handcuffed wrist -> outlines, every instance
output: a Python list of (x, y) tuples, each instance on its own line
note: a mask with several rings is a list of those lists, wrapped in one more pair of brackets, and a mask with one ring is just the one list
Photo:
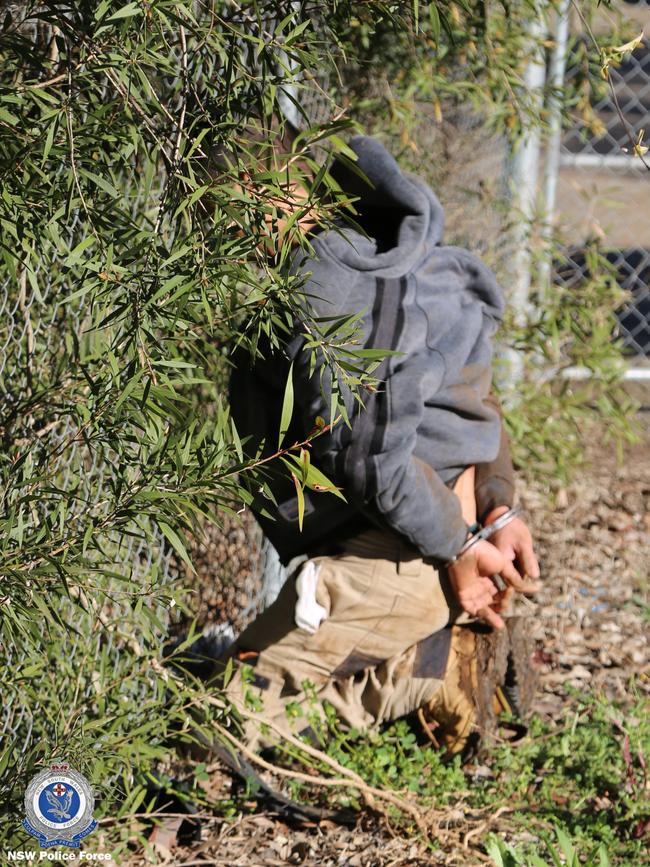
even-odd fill
[(456, 555), (444, 564), (446, 568), (458, 561), (466, 553), (479, 542), (488, 539), (502, 529), (521, 513), (519, 507), (513, 507), (508, 510), (489, 525), (482, 527), (479, 525), (472, 525), (469, 530), (473, 530), (474, 526), (479, 526), (478, 530), (470, 535)]

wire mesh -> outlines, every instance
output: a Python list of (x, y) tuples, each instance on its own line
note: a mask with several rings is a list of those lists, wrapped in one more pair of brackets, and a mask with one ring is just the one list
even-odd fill
[[(615, 336), (620, 338), (623, 348), (631, 355), (650, 357), (650, 251), (644, 249), (632, 248), (621, 250), (610, 250), (605, 253), (605, 257), (616, 270), (618, 284), (630, 293), (632, 300), (618, 312), (618, 332)], [(580, 248), (569, 248), (566, 253), (566, 261), (556, 267), (556, 278), (560, 284), (568, 288), (576, 287), (587, 276), (588, 267), (584, 251)]]
[[(567, 260), (557, 271), (557, 278), (566, 286), (576, 285), (588, 275), (583, 245), (595, 238), (599, 239), (609, 261), (615, 268), (620, 285), (630, 292), (630, 300), (618, 313), (618, 332), (627, 353), (641, 362), (650, 355), (650, 228), (647, 221), (647, 179), (640, 174), (647, 171), (634, 152), (635, 141), (650, 125), (650, 40), (646, 37), (632, 54), (625, 55), (620, 65), (609, 69), (611, 84), (603, 80), (596, 83), (590, 111), (575, 115), (562, 140), (558, 211), (570, 244), (566, 250)], [(574, 83), (598, 76), (600, 71), (584, 67), (587, 62), (579, 50), (569, 57), (567, 78)], [(650, 6), (636, 3), (636, 16), (646, 17), (650, 26)]]
[[(585, 121), (578, 123), (567, 132), (563, 143), (565, 151), (578, 154), (593, 154), (602, 156), (621, 155), (630, 150), (630, 128), (638, 133), (647, 121), (650, 102), (650, 41), (646, 38), (636, 50), (624, 60), (618, 68), (611, 66), (609, 71), (613, 86), (600, 86), (601, 93), (592, 106), (597, 118), (596, 124)], [(579, 68), (575, 67), (570, 71), (575, 75), (579, 74)]]
[[(83, 305), (63, 301), (75, 288), (66, 283), (64, 261), (67, 252), (84, 238), (84, 220), (75, 212), (58, 249), (52, 243), (39, 260), (33, 262), (16, 276), (0, 269), (0, 393), (5, 411), (9, 413), (18, 408), (39, 372), (53, 369), (65, 350), (66, 335), (83, 333), (88, 321)], [(75, 440), (73, 422), (63, 417), (47, 431), (50, 422), (19, 411), (12, 432), (30, 442), (37, 436), (45, 449), (55, 450), (72, 439), (72, 443), (56, 460), (55, 470), (59, 470), (58, 485), (63, 492), (75, 488), (79, 514), (101, 498), (112, 478), (111, 455), (100, 449), (90, 451), (83, 442)], [(162, 584), (176, 580), (179, 568), (159, 530), (153, 526), (146, 542), (124, 534), (114, 537), (115, 561), (121, 571), (136, 580), (142, 579), (153, 570), (157, 571)], [(300, 106), (298, 127), (329, 121), (334, 111), (327, 92), (327, 81), (321, 72), (301, 70), (297, 89), (288, 93), (285, 104)], [(264, 543), (252, 522), (247, 528), (253, 541), (249, 552), (256, 567), (246, 569), (246, 604), (232, 616), (243, 624), (252, 618), (263, 602), (262, 576), (267, 558), (275, 564), (274, 556), (260, 553)], [(52, 28), (35, 17), (31, 21), (24, 4), (9, 4), (7, 10), (20, 19), (21, 35), (40, 47), (50, 45), (54, 35)], [(198, 80), (218, 76), (220, 60), (195, 52), (192, 57), (192, 75)], [(251, 32), (272, 32), (278, 22), (266, 15), (259, 19), (243, 7), (238, 13)], [(130, 183), (134, 216), (143, 210), (143, 184)], [(258, 65), (253, 43), (243, 40), (238, 48), (250, 54), (247, 64), (252, 71)], [(277, 564), (269, 567), (277, 584)], [(36, 503), (36, 509), (48, 509), (48, 503)], [(173, 111), (178, 107), (171, 101), (168, 108)], [(278, 80), (282, 79), (282, 69), (277, 69)], [(175, 99), (183, 100), (180, 89)], [(156, 191), (148, 190), (153, 201)], [(164, 171), (158, 181), (164, 184)]]
[[(82, 214), (73, 212), (57, 240), (39, 239), (37, 254), (13, 271), (10, 257), (0, 257), (0, 434), (47, 458), (48, 483), (33, 501), (32, 516), (36, 522), (52, 518), (58, 497), (66, 502), (66, 521), (60, 530), (63, 541), (106, 500), (116, 477), (113, 455), (107, 445), (91, 446), (79, 435), (79, 420), (46, 400), (34, 411), (32, 399), (37, 390), (65, 388), (71, 341), (88, 330), (92, 314), (82, 298), (71, 299), (78, 287), (72, 284), (65, 259), (89, 231)], [(86, 565), (91, 573), (95, 564), (111, 571), (113, 578), (100, 580), (107, 596), (96, 595), (84, 609), (62, 595), (56, 602), (58, 619), (72, 627), (62, 638), (62, 656), (42, 661), (56, 672), (57, 696), (75, 703), (69, 710), (93, 705), (97, 698), (99, 671), (126, 707), (137, 709), (160, 694), (160, 678), (155, 670), (137, 666), (140, 622), (133, 593), (122, 593), (122, 578), (143, 589), (150, 621), (161, 626), (154, 639), (161, 651), (171, 619), (163, 591), (183, 578), (177, 559), (156, 523), (140, 521), (140, 526), (105, 534), (94, 553), (89, 549)], [(27, 696), (20, 675), (34, 659), (34, 648), (21, 644), (20, 633), (0, 639), (0, 666), (6, 675), (13, 671), (18, 677), (3, 677), (0, 742), (13, 748), (11, 774), (19, 775), (48, 723), (48, 710), (53, 698), (45, 671), (42, 687)], [(236, 622), (239, 630), (249, 622), (263, 605), (263, 578), (267, 546), (258, 527), (251, 521), (239, 545), (247, 552), (246, 568), (231, 570), (232, 584), (240, 590), (221, 613), (220, 622)], [(157, 189), (147, 190), (134, 178), (124, 178), (124, 187), (132, 192), (131, 206), (134, 217), (157, 206), (166, 178), (161, 170)], [(26, 20), (20, 33), (39, 49), (52, 43), (53, 31), (42, 23)], [(19, 4), (9, 9), (22, 19), (26, 8)], [(69, 168), (61, 163), (57, 172), (62, 175)], [(108, 624), (98, 630), (97, 616)], [(153, 204), (142, 201), (148, 194)]]

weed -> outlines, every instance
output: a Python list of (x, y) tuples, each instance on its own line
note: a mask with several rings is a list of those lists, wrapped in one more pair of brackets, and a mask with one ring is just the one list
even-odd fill
[[(624, 708), (602, 696), (570, 694), (563, 718), (550, 725), (535, 717), (531, 722), (528, 737), (517, 747), (504, 743), (485, 747), (479, 774), (477, 765), (463, 768), (458, 759), (447, 762), (438, 752), (418, 746), (416, 735), (404, 719), (370, 733), (343, 730), (332, 708), (307, 713), (312, 732), (328, 755), (361, 775), (369, 785), (413, 793), (421, 806), (443, 807), (461, 802), (469, 811), (495, 811), (506, 803), (513, 811), (503, 823), (512, 842), (507, 842), (493, 835), (487, 838), (486, 849), (498, 866), (547, 864), (588, 865), (592, 866), (642, 864), (648, 818), (646, 756), (650, 750), (650, 725), (647, 699), (632, 690), (633, 702)], [(310, 797), (301, 783), (291, 785), (291, 794), (298, 799)], [(346, 805), (359, 806), (355, 793), (349, 790), (341, 799)], [(518, 842), (518, 835), (524, 836), (525, 842)]]
[(546, 852), (551, 861), (546, 861), (537, 855), (532, 853), (525, 854), (520, 848), (514, 847), (494, 836), (489, 837), (485, 848), (497, 867), (546, 867), (550, 862), (556, 867), (577, 867), (582, 864), (586, 867), (609, 867), (610, 861), (604, 846), (600, 845), (585, 859), (580, 858), (577, 851), (565, 833), (560, 828), (554, 827), (557, 844), (548, 837), (544, 838)]

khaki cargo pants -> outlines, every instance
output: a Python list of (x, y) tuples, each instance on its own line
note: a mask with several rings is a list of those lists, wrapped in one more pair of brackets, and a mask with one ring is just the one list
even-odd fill
[[(261, 739), (258, 723), (247, 723), (244, 737), (252, 748), (274, 742), (278, 731), (298, 733), (309, 728), (308, 716), (328, 701), (346, 726), (364, 730), (409, 713), (427, 703), (442, 685), (452, 632), (447, 627), (460, 613), (454, 605), (445, 574), (439, 572), (399, 538), (379, 530), (370, 530), (343, 543), (337, 555), (310, 558), (318, 570), (316, 600), (328, 614), (313, 634), (295, 625), (296, 573), (287, 580), (276, 601), (249, 625), (228, 654), (240, 662), (226, 689), (229, 698), (239, 707), (258, 708), (256, 714), (274, 725)], [(460, 478), (454, 490), (461, 498), (465, 520), (474, 522), (473, 470)], [(305, 681), (312, 685), (306, 695)], [(291, 702), (292, 714), (285, 712)]]

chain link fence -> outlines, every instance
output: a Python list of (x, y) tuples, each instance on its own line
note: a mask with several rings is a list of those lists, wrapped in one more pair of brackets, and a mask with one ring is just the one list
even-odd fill
[[(97, 564), (111, 573), (105, 601), (92, 600), (86, 616), (72, 601), (61, 600), (58, 616), (71, 625), (65, 648), (65, 661), (56, 662), (59, 682), (77, 682), (77, 667), (108, 673), (108, 679), (119, 684), (121, 700), (136, 706), (155, 696), (160, 686), (156, 671), (129, 678), (125, 667), (125, 645), (138, 656), (138, 618), (131, 596), (119, 592), (121, 578), (143, 588), (160, 647), (183, 636), (192, 620), (204, 631), (203, 651), (216, 656), (277, 594), (287, 574), (275, 552), (248, 510), (233, 519), (224, 513), (221, 525), (202, 527), (189, 545), (197, 573), (191, 575), (155, 522), (142, 520), (138, 526), (104, 534)], [(75, 212), (59, 238), (41, 239), (38, 253), (16, 273), (9, 258), (0, 258), (0, 434), (32, 451), (35, 442), (47, 463), (53, 494), (33, 500), (33, 518), (50, 521), (59, 496), (69, 503), (66, 533), (101, 506), (116, 479), (114, 456), (107, 447), (98, 447), (79, 436), (79, 421), (49, 405), (39, 406), (33, 397), (42, 389), (64, 389), (72, 343), (92, 326), (92, 316), (82, 299), (73, 300), (79, 287), (72, 284), (65, 262), (71, 251), (83, 242), (88, 229), (84, 214)], [(21, 757), (33, 747), (32, 732), (40, 729), (39, 716), (44, 718), (49, 694), (26, 701), (18, 683), (5, 685), (0, 722), (0, 743), (19, 743)], [(313, 74), (284, 94), (283, 110), (297, 128), (331, 120), (333, 112), (326, 79)], [(20, 36), (40, 51), (56, 51), (56, 29), (37, 19), (24, 18), (23, 4), (5, 4), (4, 11), (21, 21)], [(166, 180), (163, 170), (151, 189), (135, 176), (121, 179), (129, 190), (133, 218), (149, 212), (153, 223)], [(0, 661), (5, 672), (22, 670), (30, 653), (17, 641), (0, 643)], [(184, 612), (169, 608), (164, 601), (173, 585), (189, 588)], [(96, 682), (90, 676), (79, 686), (76, 701), (93, 703)], [(197, 74), (215, 76), (217, 59), (209, 59)], [(242, 43), (239, 49), (250, 52), (249, 68), (256, 69), (254, 51)], [(273, 21), (251, 21), (251, 27), (273, 27)], [(180, 111), (181, 94), (177, 94), (178, 105), (169, 102), (169, 111)], [(97, 615), (107, 628), (95, 629)], [(61, 174), (69, 168), (61, 163)]]
[[(34, 263), (31, 273), (22, 269), (17, 279), (0, 264), (0, 392), (5, 418), (12, 416), (12, 436), (21, 438), (26, 444), (38, 438), (44, 452), (55, 455), (51, 472), (58, 492), (74, 492), (71, 520), (102, 501), (113, 479), (112, 457), (104, 448), (93, 448), (78, 436), (77, 422), (67, 418), (43, 418), (24, 409), (35, 388), (48, 380), (48, 373), (60, 369), (71, 334), (82, 334), (90, 322), (82, 303), (65, 301), (75, 288), (66, 281), (64, 257), (51, 245), (42, 261)], [(239, 520), (224, 518), (222, 527), (205, 528), (205, 536), (193, 542), (198, 575), (199, 603), (192, 603), (200, 622), (230, 624), (237, 633), (274, 597), (281, 571), (277, 556), (248, 512)], [(163, 587), (177, 581), (185, 570), (158, 527), (151, 522), (145, 537), (140, 526), (137, 533), (109, 534), (104, 552), (118, 580), (122, 576), (137, 584)], [(80, 216), (75, 214), (61, 248), (71, 250), (82, 240)], [(35, 501), (33, 507), (42, 520), (53, 506), (46, 496)], [(104, 635), (97, 635), (97, 652), (119, 654), (118, 642), (107, 649)], [(0, 737), (16, 723), (10, 705), (0, 725)], [(111, 601), (111, 618), (128, 618), (128, 608), (121, 612), (119, 601)], [(169, 611), (160, 605), (154, 613), (159, 621), (169, 623)], [(5, 664), (11, 668), (20, 649), (10, 648)], [(77, 636), (67, 651), (73, 657), (81, 637)], [(79, 631), (86, 635), (85, 624), (78, 623)], [(62, 617), (69, 615), (63, 607)], [(268, 572), (268, 588), (264, 577)]]
[[(87, 325), (84, 307), (60, 300), (73, 293), (73, 287), (56, 278), (58, 258), (54, 252), (47, 268), (36, 266), (29, 280), (22, 273), (18, 281), (0, 270), (0, 393), (5, 413), (18, 415), (12, 431), (27, 440), (38, 436), (45, 450), (61, 454), (55, 459), (54, 482), (59, 491), (73, 492), (79, 515), (102, 500), (113, 479), (111, 455), (102, 449), (92, 449), (77, 437), (77, 424), (66, 418), (50, 428), (22, 410), (42, 371), (56, 368), (71, 332), (81, 333)], [(206, 528), (204, 539), (195, 541), (197, 574), (194, 593), (190, 598), (191, 619), (196, 618), (201, 626), (221, 640), (207, 649), (215, 655), (274, 598), (285, 575), (276, 554), (249, 513), (239, 522), (224, 517), (223, 526)], [(119, 592), (110, 592), (108, 606), (102, 605), (102, 616), (121, 627), (95, 630), (93, 609), (80, 618), (79, 608), (61, 599), (58, 614), (62, 621), (75, 624), (65, 643), (65, 662), (56, 661), (58, 679), (76, 678), (74, 667), (81, 660), (91, 670), (108, 670), (120, 685), (121, 698), (137, 705), (156, 695), (159, 687), (155, 671), (136, 678), (123, 677), (125, 641), (132, 647), (139, 642), (131, 599), (121, 603)], [(148, 531), (110, 533), (105, 541), (103, 566), (110, 562), (116, 588), (123, 577), (146, 588), (157, 588), (151, 599), (160, 598), (160, 590), (183, 579), (183, 566), (156, 525), (148, 522)], [(33, 748), (32, 733), (36, 720), (45, 713), (50, 697), (45, 689), (41, 699), (25, 701), (18, 682), (3, 689), (3, 709), (0, 715), (0, 743), (18, 743), (21, 755)], [(0, 647), (3, 671), (22, 671), (26, 653), (18, 642)], [(163, 602), (155, 602), (151, 618), (173, 633), (189, 621), (176, 622)], [(93, 701), (95, 684), (88, 676), (76, 698), (80, 703)], [(46, 497), (34, 502), (34, 510), (44, 519), (51, 505)], [(66, 246), (73, 250), (80, 219), (74, 218)], [(159, 636), (161, 646), (168, 639), (164, 631)]]
[[(223, 526), (207, 528), (204, 536), (193, 541), (197, 562), (195, 592), (188, 605), (191, 614), (180, 619), (167, 604), (165, 589), (187, 581), (184, 566), (155, 522), (141, 518), (139, 526), (102, 534), (102, 546), (88, 555), (86, 569), (107, 570), (111, 577), (97, 583), (106, 591), (105, 597), (86, 600), (59, 598), (56, 618), (69, 625), (60, 657), (50, 658), (43, 652), (43, 693), (27, 696), (21, 678), (8, 678), (9, 672), (23, 672), (31, 650), (21, 644), (21, 635), (0, 641), (0, 663), (4, 672), (0, 721), (0, 745), (16, 744), (16, 774), (34, 747), (34, 733), (41, 732), (51, 703), (48, 675), (54, 670), (60, 691), (76, 683), (75, 700), (79, 707), (96, 701), (99, 676), (119, 685), (120, 701), (135, 708), (159, 695), (160, 679), (154, 668), (132, 677), (126, 667), (139, 657), (141, 617), (132, 593), (121, 593), (121, 580), (140, 588), (161, 650), (169, 635), (184, 629), (194, 616), (202, 627), (220, 627), (222, 636), (233, 637), (274, 597), (283, 574), (275, 553), (248, 512), (238, 521), (224, 515)], [(99, 514), (117, 477), (110, 448), (92, 443), (79, 434), (79, 421), (51, 400), (40, 401), (39, 395), (66, 390), (75, 341), (90, 330), (94, 320), (70, 275), (66, 260), (89, 233), (84, 213), (73, 211), (61, 236), (39, 239), (38, 254), (15, 270), (11, 257), (0, 257), (0, 437), (46, 463), (50, 489), (32, 500), (32, 519), (36, 524), (56, 519), (57, 497), (66, 501), (66, 524), (60, 529), (63, 539), (91, 515)], [(166, 180), (163, 171), (152, 190), (134, 176), (122, 179), (130, 192), (133, 217), (148, 211), (154, 214)], [(56, 31), (45, 23), (26, 20), (21, 24), (20, 37), (40, 50), (55, 43)], [(9, 4), (2, 11), (22, 19), (22, 4)], [(0, 592), (0, 606), (7, 602)], [(35, 598), (34, 617), (39, 617)], [(60, 174), (69, 168), (61, 163)]]
[[(595, 239), (599, 240), (622, 288), (630, 292), (630, 301), (618, 313), (618, 334), (630, 359), (630, 372), (645, 368), (650, 352), (650, 226), (647, 219), (647, 170), (633, 150), (635, 143), (644, 130), (650, 128), (650, 39), (645, 37), (633, 53), (624, 55), (619, 67), (611, 66), (609, 72), (611, 84), (601, 78), (599, 68), (589, 61), (580, 41), (567, 58), (567, 80), (576, 82), (596, 82), (590, 108), (581, 114), (576, 111), (573, 122), (566, 131), (561, 142), (557, 213), (563, 232), (569, 239), (565, 262), (557, 270), (557, 279), (568, 288), (576, 286), (588, 275), (583, 244)], [(632, 4), (635, 9), (635, 21), (650, 30), (650, 5)], [(625, 17), (627, 3), (620, 8)], [(637, 23), (629, 25), (637, 31)]]

